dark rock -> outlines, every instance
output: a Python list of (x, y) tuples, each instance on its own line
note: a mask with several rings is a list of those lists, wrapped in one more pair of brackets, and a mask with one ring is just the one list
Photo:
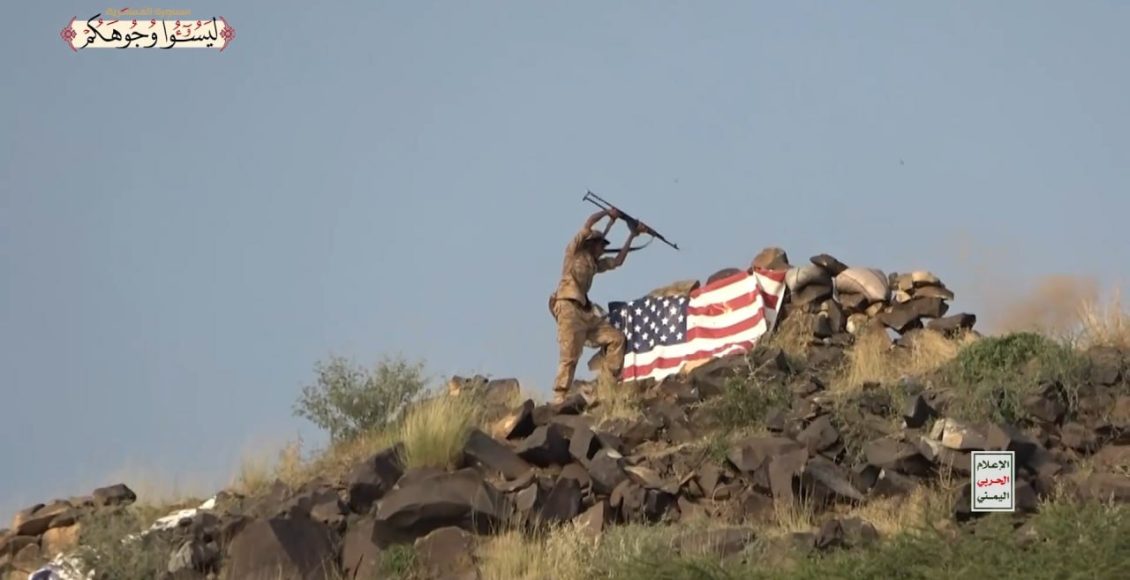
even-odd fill
[(366, 514), (370, 512), (374, 503), (394, 487), (403, 474), (403, 465), (402, 461), (403, 445), (397, 444), (371, 456), (354, 467), (345, 478), (346, 496), (350, 510), (358, 514)]
[(539, 427), (528, 437), (520, 443), (517, 449), (517, 455), (529, 463), (541, 467), (547, 467), (551, 465), (564, 465), (570, 462), (569, 443), (565, 436), (564, 430), (560, 425), (551, 423)]
[(831, 284), (821, 284), (813, 283), (804, 287), (799, 291), (792, 295), (793, 302), (798, 305), (807, 305), (817, 303), (825, 300), (831, 298), (833, 294), (833, 290)]
[(829, 416), (823, 415), (811, 422), (797, 437), (797, 441), (805, 445), (811, 455), (829, 448), (840, 440), (840, 433), (833, 425)]
[(839, 303), (833, 300), (827, 300), (821, 305), (821, 309), (827, 318), (828, 324), (831, 331), (832, 335), (837, 335), (845, 332), (847, 317)]
[(838, 275), (848, 268), (847, 266), (835, 258), (827, 254), (820, 254), (810, 258), (811, 262), (827, 271), (833, 277)]
[(1097, 443), (1094, 433), (1079, 423), (1071, 422), (1063, 425), (1059, 430), (1059, 438), (1061, 443), (1066, 447), (1084, 453), (1090, 453), (1097, 447)]
[(1034, 469), (1033, 460), (1038, 452), (1046, 452), (1040, 442), (1016, 428), (1008, 425), (994, 425), (989, 426), (986, 430), (986, 440), (988, 450), (1014, 451), (1016, 464), (1029, 466)]
[(272, 518), (256, 520), (250, 523), (236, 536), (229, 547), (225, 567), (230, 577), (251, 580), (285, 578), (308, 580), (330, 580), (337, 565), (332, 539), (326, 529), (314, 521), (304, 518)]
[(963, 331), (968, 331), (972, 329), (976, 322), (976, 316), (972, 314), (962, 313), (949, 316), (940, 317), (929, 321), (926, 326), (927, 329), (941, 333), (948, 336), (958, 334)]
[(505, 520), (510, 510), (506, 497), (483, 481), (481, 474), (472, 469), (463, 469), (453, 473), (442, 473), (426, 477), (413, 486), (396, 488), (385, 496), (377, 508), (373, 536), (376, 543), (381, 546), (415, 539), (441, 527), (455, 526), (482, 533), (495, 529)]
[(834, 332), (832, 327), (826, 315), (820, 314), (813, 319), (813, 326), (811, 331), (814, 336), (818, 338), (830, 338)]
[(377, 578), (380, 570), (381, 556), (381, 549), (372, 541), (374, 523), (372, 518), (363, 518), (349, 526), (347, 531), (342, 539), (341, 562), (345, 580), (361, 580), (371, 578)]
[(845, 309), (846, 313), (860, 312), (868, 307), (870, 303), (867, 297), (863, 294), (859, 293), (843, 292), (838, 293), (839, 304)]
[(593, 431), (587, 428), (576, 428), (570, 438), (569, 452), (572, 457), (584, 464), (586, 464), (601, 447), (600, 442)]
[(514, 504), (516, 509), (520, 512), (527, 513), (531, 512), (540, 505), (539, 498), (543, 495), (540, 486), (535, 484), (527, 487), (518, 492), (515, 496)]
[(1112, 386), (1119, 382), (1122, 377), (1126, 364), (1124, 354), (1116, 348), (1108, 347), (1096, 347), (1088, 350), (1086, 354), (1091, 364), (1089, 369), (1090, 381), (1093, 385)]
[(805, 450), (803, 445), (795, 441), (780, 437), (758, 437), (754, 436), (743, 440), (732, 446), (728, 454), (728, 459), (739, 471), (750, 473), (754, 472), (765, 464), (769, 458), (779, 456), (798, 449)]
[(605, 495), (612, 493), (617, 486), (628, 479), (624, 466), (623, 458), (619, 454), (607, 449), (602, 449), (595, 454), (588, 467), (592, 482), (593, 491), (598, 494)]
[(1053, 382), (1042, 384), (1038, 392), (1028, 396), (1022, 401), (1022, 405), (1027, 414), (1040, 421), (1050, 424), (1060, 424), (1066, 415), (1067, 407), (1066, 393), (1061, 385)]
[(807, 449), (799, 445), (782, 449), (780, 453), (768, 458), (766, 466), (755, 474), (755, 480), (761, 487), (770, 489), (775, 499), (791, 502), (794, 498), (795, 482), (805, 468), (808, 458)]
[(922, 327), (921, 318), (941, 318), (948, 309), (948, 304), (938, 298), (914, 298), (909, 301), (891, 306), (890, 310), (880, 314), (878, 318), (883, 324), (901, 334), (913, 329)]
[(474, 429), (469, 434), (463, 451), (465, 456), (478, 462), (489, 469), (503, 474), (507, 479), (514, 480), (520, 478), (532, 470), (532, 466), (520, 457), (515, 452), (505, 445), (496, 441), (478, 429)]
[(788, 270), (790, 267), (788, 260), (787, 254), (783, 249), (776, 247), (767, 247), (759, 252), (752, 261), (751, 266), (752, 269), (758, 269), (779, 271)]
[(136, 501), (137, 497), (135, 493), (124, 484), (115, 484), (115, 485), (99, 488), (93, 491), (92, 495), (95, 501), (96, 506), (122, 506), (131, 504)]
[(711, 463), (705, 463), (698, 468), (696, 479), (704, 496), (712, 499), (712, 495), (721, 478), (721, 472), (718, 467)]
[(850, 472), (829, 460), (822, 457), (813, 457), (803, 468), (802, 485), (807, 488), (815, 488), (818, 494), (832, 500), (844, 500), (865, 501), (864, 496), (850, 483)]
[(936, 410), (927, 402), (927, 398), (922, 394), (918, 394), (910, 399), (903, 413), (904, 422), (906, 427), (911, 428), (920, 428), (924, 426), (928, 420), (937, 416)]
[(878, 541), (879, 535), (873, 525), (857, 517), (841, 519), (831, 519), (824, 522), (815, 538), (815, 547), (819, 550), (825, 550), (837, 548), (852, 548), (869, 545)]
[(513, 412), (507, 417), (501, 420), (497, 426), (491, 430), (495, 436), (508, 440), (527, 438), (532, 433), (537, 426), (534, 419), (534, 412), (535, 406), (532, 400), (526, 400)]
[(555, 483), (547, 495), (540, 508), (539, 514), (542, 521), (554, 523), (570, 521), (580, 513), (582, 494), (581, 487), (576, 480), (569, 478), (560, 478)]
[(592, 479), (585, 467), (578, 463), (571, 463), (561, 470), (560, 479), (572, 479), (576, 481), (582, 489), (591, 487)]
[(931, 472), (931, 462), (919, 452), (913, 444), (888, 438), (883, 438), (865, 444), (863, 450), (868, 462), (872, 465), (888, 470), (892, 470), (911, 475), (924, 476)]
[(444, 527), (433, 531), (416, 540), (414, 549), (426, 577), (456, 580), (475, 580), (479, 578), (473, 555), (474, 544), (473, 539), (465, 530), (455, 527)]
[(807, 362), (808, 368), (819, 370), (833, 368), (841, 364), (844, 359), (844, 353), (842, 348), (827, 346), (814, 346), (810, 350)]
[(653, 523), (658, 522), (666, 515), (669, 509), (675, 505), (676, 499), (674, 495), (657, 489), (644, 489), (643, 514), (646, 520)]
[(898, 497), (910, 495), (917, 486), (917, 483), (911, 478), (891, 470), (882, 469), (875, 483), (869, 492), (876, 497)]
[(605, 530), (606, 524), (609, 517), (609, 506), (607, 500), (601, 500), (596, 502), (576, 519), (577, 525), (587, 534), (591, 536), (598, 536)]

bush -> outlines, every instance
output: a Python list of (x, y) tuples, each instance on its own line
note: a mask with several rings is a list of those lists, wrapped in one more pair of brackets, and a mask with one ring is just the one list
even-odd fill
[(326, 363), (319, 362), (316, 367), (317, 384), (305, 386), (294, 408), (295, 415), (305, 418), (328, 432), (334, 442), (352, 438), (362, 432), (383, 428), (389, 424), (405, 406), (424, 390), (427, 381), (423, 376), (423, 363), (411, 364), (401, 358), (384, 358), (371, 372), (340, 357), (333, 357)]
[(98, 512), (80, 520), (79, 547), (75, 554), (83, 569), (94, 571), (94, 580), (148, 580), (158, 577), (167, 570), (170, 556), (174, 547), (167, 536), (153, 533), (141, 538), (139, 534), (149, 526), (137, 511), (127, 508), (119, 510)]
[(790, 407), (792, 396), (788, 386), (781, 380), (764, 380), (756, 376), (734, 377), (725, 382), (723, 393), (713, 408), (719, 423), (728, 430), (762, 429), (769, 414), (776, 409), (786, 410)]
[(1023, 332), (979, 340), (963, 348), (949, 364), (942, 369), (944, 378), (956, 391), (957, 398), (953, 410), (956, 418), (978, 421), (1001, 421), (1011, 423), (1023, 423), (1026, 417), (1022, 405), (1025, 397), (1038, 391), (1043, 382), (1058, 382), (1065, 388), (1070, 402), (1087, 373), (1087, 360), (1071, 348), (1039, 334)]

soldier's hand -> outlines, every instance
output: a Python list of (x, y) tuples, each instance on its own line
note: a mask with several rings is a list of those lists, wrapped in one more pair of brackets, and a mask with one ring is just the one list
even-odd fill
[(638, 222), (633, 230), (636, 235), (642, 235), (650, 233), (651, 229), (645, 224), (641, 222)]
[(622, 217), (620, 212), (616, 209), (614, 208), (610, 208), (606, 211), (610, 217), (614, 219), (618, 219)]

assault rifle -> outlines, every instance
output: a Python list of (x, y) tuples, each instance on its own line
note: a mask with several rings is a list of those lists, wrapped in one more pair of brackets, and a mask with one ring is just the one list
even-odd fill
[(638, 228), (644, 233), (667, 244), (677, 250), (679, 250), (677, 245), (669, 241), (649, 226), (609, 203), (589, 190), (588, 190), (582, 201), (587, 201), (605, 210), (614, 210), (618, 212), (620, 217), (634, 230)]

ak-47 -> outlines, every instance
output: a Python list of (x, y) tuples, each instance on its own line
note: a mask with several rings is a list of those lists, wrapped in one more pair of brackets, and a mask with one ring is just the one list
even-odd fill
[(618, 213), (620, 218), (626, 222), (630, 228), (634, 230), (638, 228), (641, 232), (656, 238), (677, 250), (679, 250), (677, 245), (669, 241), (649, 226), (609, 203), (591, 191), (588, 190), (582, 201), (587, 201), (592, 203), (605, 210), (614, 210)]

